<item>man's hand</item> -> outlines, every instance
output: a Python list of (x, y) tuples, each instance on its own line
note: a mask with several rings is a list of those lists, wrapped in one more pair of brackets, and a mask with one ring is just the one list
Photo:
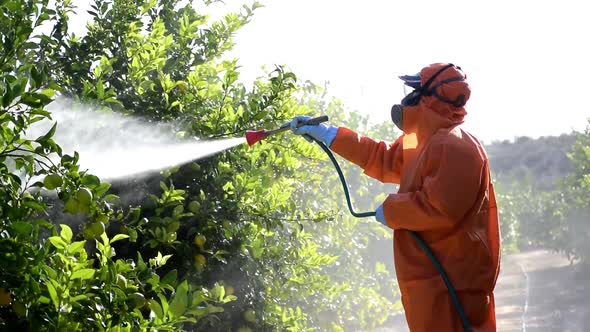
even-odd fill
[(296, 116), (291, 122), (290, 127), (293, 133), (299, 135), (303, 135), (310, 142), (309, 136), (325, 144), (329, 147), (336, 136), (337, 132), (337, 127), (321, 123), (318, 125), (300, 125), (304, 123), (312, 118), (308, 116)]

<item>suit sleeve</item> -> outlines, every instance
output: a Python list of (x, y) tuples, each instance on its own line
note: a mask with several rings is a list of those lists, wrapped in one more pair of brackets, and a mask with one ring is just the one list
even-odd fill
[(330, 149), (351, 162), (363, 168), (365, 174), (382, 182), (393, 183), (399, 183), (400, 179), (400, 172), (403, 161), (402, 144), (402, 136), (394, 142), (390, 144), (382, 141), (377, 141), (367, 137), (362, 137), (355, 132), (345, 127), (340, 127), (335, 138), (330, 147)]
[(424, 180), (421, 188), (414, 191), (389, 195), (383, 205), (384, 214), (387, 225), (394, 230), (401, 229), (416, 231), (450, 229), (460, 222), (473, 207), (476, 202), (484, 181), (485, 160), (470, 150), (458, 146), (437, 144), (425, 157), (425, 164), (422, 168)]

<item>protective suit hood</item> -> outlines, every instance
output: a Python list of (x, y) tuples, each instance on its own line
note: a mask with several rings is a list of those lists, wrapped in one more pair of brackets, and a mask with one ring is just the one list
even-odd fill
[(465, 109), (465, 105), (470, 97), (471, 90), (469, 85), (466, 80), (467, 77), (460, 68), (451, 64), (440, 63), (436, 63), (423, 68), (419, 74), (424, 85), (435, 75), (431, 83), (421, 97), (419, 103), (432, 110), (442, 116), (450, 119), (454, 122), (462, 122), (464, 117), (467, 113)]
[[(405, 98), (401, 105), (395, 105), (392, 109), (392, 121), (407, 135), (415, 134), (419, 141), (423, 141), (439, 129), (452, 127), (464, 123), (464, 118), (467, 113), (464, 106), (470, 96), (470, 88), (465, 80), (466, 76), (460, 68), (450, 64), (436, 63), (423, 68), (418, 75), (408, 75), (399, 77), (408, 85), (415, 88), (413, 95)], [(419, 79), (420, 85), (416, 84)]]

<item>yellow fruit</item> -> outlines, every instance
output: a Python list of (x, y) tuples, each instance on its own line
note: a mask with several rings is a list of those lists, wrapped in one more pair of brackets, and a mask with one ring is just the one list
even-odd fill
[(90, 240), (99, 238), (105, 231), (105, 226), (103, 223), (99, 222), (95, 222), (84, 225), (84, 229), (83, 232), (85, 239)]
[(10, 293), (5, 289), (4, 288), (0, 288), (0, 307), (8, 306), (11, 304), (12, 300)]
[(63, 183), (62, 177), (56, 174), (51, 174), (49, 175), (48, 175), (44, 178), (43, 183), (46, 189), (51, 190), (61, 186)]
[(79, 204), (78, 200), (72, 197), (70, 198), (69, 198), (65, 204), (65, 209), (64, 207), (65, 212), (67, 212), (71, 214), (77, 214), (79, 211)]
[(195, 258), (195, 263), (197, 266), (202, 267), (206, 264), (206, 260), (205, 256), (201, 254), (196, 254), (194, 258)]
[(206, 237), (203, 235), (199, 234), (195, 236), (194, 241), (195, 245), (196, 245), (201, 249), (203, 249), (204, 245), (206, 241)]
[(105, 223), (108, 222), (109, 218), (108, 216), (104, 214), (101, 214), (97, 216), (96, 219), (97, 222)]
[(82, 206), (83, 205), (89, 205), (92, 200), (92, 194), (90, 190), (86, 188), (80, 188), (76, 193), (76, 198)]
[(244, 312), (244, 319), (249, 322), (252, 323), (256, 323), (256, 316), (254, 310), (250, 309)]
[(12, 308), (13, 310), (19, 318), (22, 318), (26, 316), (26, 308), (24, 304), (20, 302), (15, 302), (12, 304)]
[(235, 291), (233, 287), (229, 286), (227, 286), (226, 289), (226, 294), (229, 295), (233, 295)]
[(198, 213), (200, 209), (200, 203), (196, 201), (191, 201), (188, 206), (188, 209), (193, 213)]
[(81, 213), (89, 213), (90, 209), (90, 206), (88, 205), (79, 203), (78, 206), (78, 212)]

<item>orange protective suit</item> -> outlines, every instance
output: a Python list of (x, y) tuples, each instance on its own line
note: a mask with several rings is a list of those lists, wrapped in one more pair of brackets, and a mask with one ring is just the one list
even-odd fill
[[(382, 206), (387, 225), (395, 231), (393, 246), (396, 271), (407, 322), (411, 332), (431, 331), (446, 332), (463, 331), (460, 319), (439, 273), (424, 251), (405, 229), (415, 231), (427, 244), (441, 263), (456, 291), (473, 331), (496, 331), (493, 290), (499, 273), (500, 259), (500, 238), (497, 209), (486, 153), (476, 138), (459, 127), (466, 112), (463, 107), (455, 107), (432, 96), (422, 96), (417, 106), (406, 106), (403, 111), (403, 135), (391, 144), (360, 136), (348, 128), (340, 127), (330, 149), (364, 169), (364, 173), (383, 182), (400, 184), (398, 193), (389, 195)], [(469, 97), (469, 86), (464, 82), (453, 82), (439, 86), (437, 93), (451, 98), (459, 93)], [(423, 83), (445, 64), (434, 64), (420, 71)], [(436, 78), (435, 82), (463, 73), (450, 68)]]

